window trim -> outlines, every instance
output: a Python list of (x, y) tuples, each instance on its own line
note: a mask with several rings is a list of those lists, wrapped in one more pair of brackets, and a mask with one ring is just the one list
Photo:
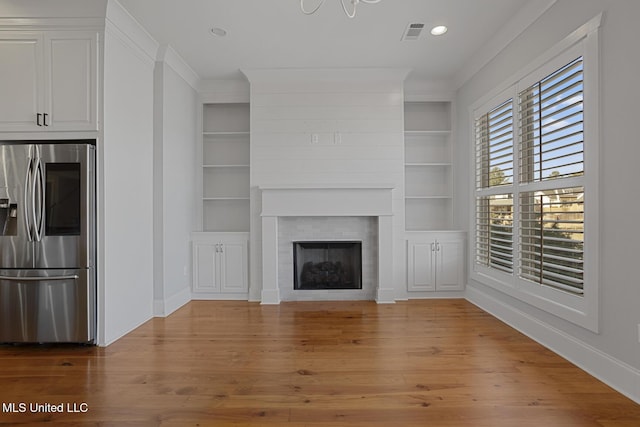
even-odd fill
[[(507, 79), (498, 87), (481, 98), (470, 107), (471, 162), (470, 193), (470, 243), (469, 248), (470, 278), (544, 311), (594, 332), (599, 333), (599, 196), (599, 175), (600, 143), (601, 136), (599, 126), (599, 30), (602, 20), (602, 13), (581, 26), (514, 75)], [(517, 125), (518, 116), (516, 99), (519, 92), (557, 70), (579, 56), (583, 56), (584, 76), (583, 86), (584, 96), (584, 177), (582, 181), (585, 188), (585, 198), (587, 202), (584, 221), (585, 236), (584, 245), (584, 293), (580, 296), (520, 279), (515, 263), (519, 262), (518, 243), (514, 235), (514, 270), (511, 274), (476, 264), (476, 197), (514, 192), (519, 187), (518, 183), (482, 189), (476, 188), (476, 153), (475, 120), (512, 97), (514, 104), (514, 170), (519, 171), (518, 148), (520, 141)], [(519, 219), (514, 207), (513, 230), (519, 230)], [(566, 186), (572, 186), (567, 180)]]

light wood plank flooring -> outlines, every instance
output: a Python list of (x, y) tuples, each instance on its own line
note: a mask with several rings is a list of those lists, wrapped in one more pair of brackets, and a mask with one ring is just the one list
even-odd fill
[[(39, 424), (121, 426), (198, 426), (239, 425), (272, 426), (356, 426), (591, 427), (640, 427), (640, 407), (553, 353), (464, 300), (423, 300), (384, 305), (367, 302), (284, 303), (278, 306), (262, 306), (254, 303), (193, 301), (165, 319), (153, 319), (107, 348), (8, 346), (0, 347), (0, 397), (5, 410), (0, 415), (0, 424)], [(30, 413), (31, 404), (64, 404), (64, 413)], [(7, 413), (10, 403), (27, 405), (26, 412)]]

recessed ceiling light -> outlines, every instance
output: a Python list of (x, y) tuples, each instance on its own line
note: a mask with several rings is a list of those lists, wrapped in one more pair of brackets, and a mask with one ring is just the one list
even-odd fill
[(221, 28), (217, 27), (214, 27), (210, 29), (210, 33), (218, 37), (224, 37), (227, 35), (227, 31)]
[(441, 25), (440, 26), (436, 26), (431, 29), (431, 34), (435, 36), (439, 36), (445, 34), (448, 30), (447, 26)]

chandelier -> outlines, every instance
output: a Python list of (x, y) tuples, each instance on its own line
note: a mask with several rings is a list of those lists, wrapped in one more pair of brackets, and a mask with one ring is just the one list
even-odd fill
[[(373, 4), (378, 3), (382, 0), (349, 0), (352, 5), (351, 12), (345, 3), (345, 0), (339, 0), (342, 6), (344, 12), (348, 18), (353, 18), (355, 17), (357, 5), (362, 2), (362, 3)], [(304, 6), (304, 0), (300, 0), (300, 6), (301, 10), (304, 14), (309, 15), (313, 14), (324, 4), (325, 0), (321, 0), (315, 8), (311, 10), (306, 10)]]

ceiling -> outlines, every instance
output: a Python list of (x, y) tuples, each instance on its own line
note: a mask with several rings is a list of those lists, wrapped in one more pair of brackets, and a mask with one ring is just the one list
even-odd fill
[[(171, 45), (202, 79), (241, 79), (240, 69), (259, 68), (395, 67), (412, 69), (411, 79), (431, 81), (449, 80), (466, 66), (477, 51), (481, 49), (528, 4), (540, 0), (383, 0), (377, 4), (359, 3), (356, 18), (348, 19), (343, 12), (338, 0), (327, 0), (316, 14), (308, 16), (301, 13), (299, 0), (120, 0), (121, 4), (138, 20), (159, 43)], [(419, 39), (414, 41), (400, 41), (408, 23), (425, 23), (425, 29)], [(444, 36), (436, 37), (429, 35), (430, 28), (441, 23), (450, 28)], [(211, 27), (220, 27), (227, 31), (227, 37), (216, 37), (210, 34)], [(305, 0), (307, 9), (314, 7), (320, 0)]]

